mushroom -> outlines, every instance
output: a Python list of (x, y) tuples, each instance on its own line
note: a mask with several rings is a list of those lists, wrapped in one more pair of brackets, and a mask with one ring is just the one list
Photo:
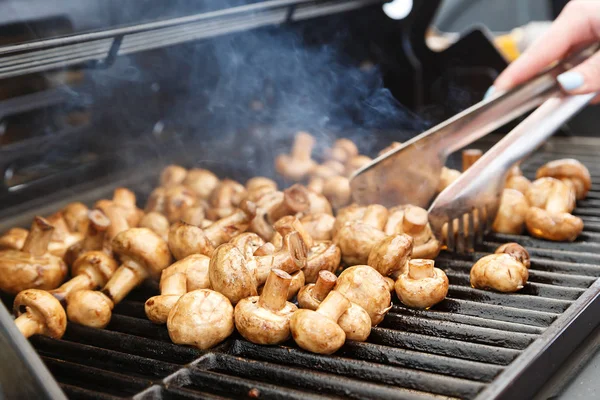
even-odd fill
[(147, 278), (156, 279), (171, 262), (171, 255), (166, 242), (154, 232), (146, 228), (131, 228), (118, 234), (113, 240), (112, 249), (120, 256), (121, 264), (101, 291), (80, 290), (68, 297), (67, 315), (72, 322), (92, 327), (105, 327), (110, 320), (113, 306), (118, 303), (132, 290)]
[(257, 285), (253, 269), (249, 267), (247, 262), (242, 253), (235, 245), (229, 243), (225, 243), (216, 248), (210, 260), (209, 269), (209, 276), (211, 287), (215, 290), (227, 297), (232, 304), (235, 304), (244, 298), (257, 295)]
[(318, 274), (318, 278), (316, 279), (316, 283), (311, 283), (306, 285), (298, 292), (297, 299), (299, 307), (305, 309), (316, 310), (320, 304), (334, 287), (338, 278), (332, 272), (325, 270), (321, 270)]
[(367, 206), (359, 206), (355, 204), (339, 209), (337, 214), (336, 221), (334, 225), (332, 235), (335, 236), (338, 230), (347, 222), (351, 221), (355, 222), (358, 221), (372, 226), (382, 231), (384, 230), (389, 213), (387, 209), (381, 205), (375, 204)]
[(302, 348), (313, 353), (324, 354), (331, 354), (338, 350), (344, 344), (346, 337), (345, 333), (341, 327), (337, 323), (342, 314), (351, 306), (350, 302), (344, 295), (337, 291), (331, 291), (328, 295), (321, 303), (316, 311), (305, 309), (300, 309), (293, 314), (290, 320), (290, 327), (294, 341)]
[(480, 149), (466, 149), (462, 151), (462, 171), (464, 172), (478, 160), (482, 157), (483, 153)]
[(88, 214), (89, 210), (87, 206), (80, 202), (73, 202), (64, 207), (62, 211), (62, 215), (68, 228), (71, 232), (75, 232), (84, 233), (87, 231), (88, 219)]
[[(294, 231), (289, 233), (283, 238), (281, 247), (278, 251), (268, 254), (258, 256), (256, 253), (252, 260), (248, 260), (248, 266), (254, 273), (257, 286), (264, 284), (269, 274), (271, 269), (275, 268), (283, 270), (289, 274), (292, 274), (305, 268), (307, 263), (306, 254), (306, 248), (298, 232)], [(263, 249), (266, 246), (263, 246), (256, 251)]]
[(316, 241), (331, 240), (333, 227), (336, 219), (332, 215), (324, 213), (318, 213), (316, 214), (310, 214), (303, 216), (300, 220), (306, 232)]
[(72, 245), (67, 251), (64, 256), (64, 259), (67, 264), (72, 265), (78, 257), (88, 251), (103, 250), (105, 233), (111, 222), (109, 218), (100, 210), (93, 210), (88, 213), (88, 218), (87, 231), (84, 239)]
[(553, 241), (574, 241), (582, 231), (584, 226), (582, 219), (567, 213), (551, 213), (545, 210), (535, 207), (530, 207), (526, 215), (525, 220), (526, 226), (528, 231), (532, 236)]
[(303, 185), (295, 184), (283, 192), (283, 198), (281, 201), (274, 204), (267, 210), (267, 221), (273, 224), (284, 216), (293, 215), (297, 213), (302, 212), (308, 209), (310, 205), (308, 191)]
[(235, 212), (236, 208), (247, 195), (245, 187), (239, 183), (230, 179), (223, 179), (212, 192), (209, 201), (210, 208), (206, 212), (207, 217), (212, 220), (215, 220), (226, 217)]
[(194, 254), (174, 263), (162, 272), (159, 286), (161, 294), (157, 296), (152, 297), (145, 302), (145, 312), (149, 320), (157, 324), (162, 324), (166, 323), (170, 311), (182, 295), (193, 290), (210, 288), (209, 271), (210, 258), (200, 254)]
[(210, 348), (220, 343), (232, 334), (234, 329), (234, 309), (227, 297), (215, 291), (207, 289), (198, 289), (190, 292), (182, 296), (172, 308), (167, 319), (167, 325), (169, 336), (174, 343), (179, 344), (191, 345), (203, 350)]
[(370, 163), (373, 160), (369, 157), (364, 155), (358, 155), (349, 159), (346, 165), (346, 175), (349, 176), (357, 170)]
[(265, 245), (265, 241), (261, 237), (255, 233), (250, 232), (246, 232), (236, 236), (229, 241), (229, 242), (237, 247), (241, 252), (246, 260), (251, 260), (254, 255), (258, 249)]
[(515, 175), (507, 178), (504, 188), (507, 189), (513, 189), (518, 191), (524, 194), (526, 194), (529, 189), (531, 185), (531, 181), (525, 177), (521, 175)]
[(309, 250), (307, 256), (307, 264), (303, 270), (306, 281), (310, 283), (316, 281), (321, 270), (322, 271), (328, 271), (332, 272), (336, 271), (340, 264), (341, 258), (341, 250), (337, 245), (330, 241), (318, 241)]
[(401, 146), (402, 144), (401, 142), (395, 141), (380, 151), (378, 154), (380, 156), (389, 152), (392, 150), (397, 148)]
[(188, 210), (196, 206), (198, 201), (196, 194), (192, 189), (182, 185), (176, 185), (166, 189), (164, 193), (164, 214), (171, 223), (181, 220)]
[(514, 176), (523, 176), (522, 170), (520, 168), (520, 163), (516, 163), (510, 168), (507, 174), (507, 178), (510, 178)]
[(78, 257), (72, 265), (71, 272), (73, 277), (56, 289), (49, 292), (60, 301), (65, 300), (70, 294), (80, 290), (92, 290), (104, 286), (116, 270), (118, 266), (117, 262), (110, 256), (101, 251), (87, 251)]
[(335, 141), (331, 149), (328, 150), (326, 155), (328, 159), (334, 160), (338, 162), (343, 164), (349, 161), (353, 157), (358, 156), (359, 152), (357, 147), (354, 142), (349, 139), (345, 138), (340, 138)]
[(146, 213), (155, 212), (160, 213), (164, 215), (165, 213), (166, 189), (162, 187), (156, 187), (150, 194), (147, 201), (146, 206), (144, 210)]
[(304, 212), (308, 214), (324, 213), (328, 214), (333, 215), (332, 206), (324, 195), (309, 190), (307, 193), (309, 200), (309, 208)]
[(561, 159), (546, 163), (546, 164), (539, 168), (536, 174), (536, 178), (551, 177), (564, 181), (570, 182), (573, 186), (575, 190), (577, 200), (584, 199), (591, 187), (591, 178), (588, 169), (580, 162), (574, 159)]
[(550, 213), (570, 213), (575, 207), (575, 193), (572, 187), (565, 183), (557, 179), (549, 177), (545, 177), (534, 180), (526, 194), (527, 200), (530, 206), (544, 209)]
[(443, 191), (447, 187), (451, 185), (455, 180), (459, 178), (461, 174), (460, 171), (443, 167), (441, 172), (437, 190), (438, 193)]
[(306, 281), (305, 277), (303, 270), (295, 272), (291, 277), (292, 279), (290, 285), (287, 295), (287, 300), (290, 300), (294, 298), (302, 287), (304, 286)]
[(266, 187), (274, 191), (278, 190), (277, 189), (277, 183), (274, 181), (272, 179), (260, 176), (249, 179), (246, 183), (246, 189), (248, 193), (255, 192), (253, 191), (259, 190)]
[(318, 194), (322, 194), (323, 190), (324, 183), (325, 179), (318, 177), (312, 177), (309, 181), (306, 187), (311, 191)]
[(338, 230), (332, 241), (340, 248), (342, 256), (342, 260), (349, 265), (366, 264), (370, 253), (377, 243), (386, 238), (385, 233), (371, 225), (361, 222), (348, 222)]
[(351, 193), (350, 182), (348, 178), (341, 176), (334, 176), (325, 180), (322, 191), (322, 194), (327, 198), (334, 209), (338, 209), (350, 203), (351, 199)]
[(361, 307), (356, 304), (351, 302), (350, 307), (341, 316), (338, 320), (338, 324), (346, 334), (346, 339), (363, 342), (366, 341), (370, 334), (371, 328), (371, 320), (369, 314)]
[(187, 175), (187, 171), (184, 167), (177, 165), (169, 165), (162, 170), (160, 177), (160, 186), (166, 188), (167, 188), (179, 185), (183, 182)]
[(509, 234), (520, 234), (522, 233), (526, 215), (529, 208), (529, 205), (525, 196), (517, 190), (505, 188), (502, 193), (500, 204), (497, 214), (492, 226), (494, 232)]
[(48, 336), (55, 339), (59, 339), (64, 335), (66, 328), (66, 317), (65, 312), (59, 301), (46, 291), (34, 289), (29, 289), (21, 292), (16, 296), (14, 303), (14, 313), (17, 317), (15, 323), (20, 332), (27, 338), (37, 334)]
[(428, 212), (422, 208), (410, 205), (394, 208), (390, 210), (390, 215), (384, 231), (389, 235), (402, 233), (407, 234), (413, 238), (414, 242), (412, 254), (412, 258), (424, 258), (433, 259), (438, 255), (441, 248), (439, 241), (434, 236), (428, 221)]
[(219, 184), (219, 180), (217, 176), (210, 171), (205, 169), (194, 168), (188, 171), (184, 179), (181, 183), (193, 191), (199, 199), (208, 199), (213, 191)]
[(441, 269), (434, 268), (434, 260), (416, 259), (411, 259), (408, 263), (408, 270), (405, 274), (400, 275), (395, 284), (396, 293), (400, 301), (407, 306), (415, 308), (427, 309), (440, 302), (445, 298), (448, 292), (449, 282), (447, 276)]
[(51, 254), (47, 250), (54, 228), (43, 217), (35, 217), (29, 233), (21, 250), (6, 249), (0, 252), (0, 290), (10, 294), (16, 294), (26, 289), (43, 289), (47, 290), (55, 288), (63, 281), (67, 273), (67, 267), (62, 259)]
[(127, 188), (119, 187), (114, 190), (112, 200), (100, 200), (95, 203), (94, 208), (99, 209), (106, 213), (106, 209), (109, 207), (115, 207), (122, 213), (130, 227), (136, 227), (143, 215), (143, 211), (137, 208), (136, 203), (136, 197), (134, 193)]
[(391, 308), (391, 296), (386, 282), (379, 272), (367, 265), (358, 265), (346, 269), (339, 276), (335, 287), (335, 291), (339, 292), (352, 302), (357, 304), (367, 311), (371, 319), (372, 326), (379, 324), (383, 319), (388, 310)]
[(476, 262), (473, 266), (470, 273), (470, 280), (472, 287), (482, 289), (492, 289), (501, 292), (514, 292), (523, 288), (527, 281), (528, 277), (528, 270), (523, 264), (510, 254), (501, 253), (499, 254), (491, 254), (483, 257)]
[(341, 175), (338, 171), (340, 164), (342, 168), (342, 174), (345, 168), (343, 165), (333, 161), (333, 168), (331, 164), (327, 164), (315, 165), (310, 172), (311, 178), (316, 178), (327, 179)]
[(153, 231), (165, 240), (168, 240), (169, 230), (169, 222), (167, 218), (162, 214), (158, 212), (153, 211), (144, 215), (144, 217), (140, 220), (139, 227), (147, 228)]
[[(392, 278), (388, 277), (384, 277), (386, 284), (390, 293), (394, 291), (395, 289), (395, 282)], [(406, 263), (406, 268), (400, 273), (404, 273), (406, 271), (407, 265)], [(398, 277), (400, 275), (399, 273)]]
[(495, 250), (495, 254), (509, 254), (518, 261), (522, 263), (526, 268), (530, 268), (530, 256), (527, 250), (523, 247), (517, 243), (511, 242), (500, 246)]
[(407, 262), (412, 255), (413, 247), (413, 237), (404, 234), (389, 236), (378, 242), (370, 251), (367, 264), (379, 272), (383, 276), (388, 276), (397, 271), (404, 271)]
[(11, 249), (16, 250), (20, 250), (23, 246), (29, 233), (27, 229), (16, 227), (18, 228), (12, 228), (10, 229), (0, 237), (0, 250)]
[(298, 232), (307, 250), (313, 247), (314, 241), (313, 239), (304, 228), (304, 225), (294, 216), (286, 216), (279, 219), (274, 225), (274, 229), (283, 237), (292, 232)]
[(243, 299), (237, 303), (234, 314), (236, 328), (241, 335), (252, 343), (268, 345), (280, 344), (290, 338), (290, 318), (297, 309), (294, 304), (286, 301), (292, 277), (285, 272), (278, 269), (272, 269), (270, 273), (260, 296), (254, 296)]
[(271, 240), (275, 232), (271, 224), (267, 219), (268, 211), (284, 201), (285, 195), (281, 191), (273, 191), (269, 189), (269, 191), (265, 193), (257, 199), (256, 208), (256, 216), (250, 223), (248, 230), (257, 234), (264, 240)]
[(205, 220), (205, 213), (203, 205), (196, 205), (188, 208), (184, 210), (181, 214), (181, 221), (182, 221), (191, 225), (194, 225), (202, 227), (210, 225), (213, 221), (208, 221), (208, 224), (204, 225), (207, 220)]
[(299, 181), (305, 178), (313, 168), (316, 163), (311, 159), (311, 155), (315, 142), (314, 137), (308, 133), (304, 132), (298, 132), (295, 137), (294, 143), (291, 150), (290, 154), (281, 154), (276, 157), (275, 162), (275, 168), (279, 174), (293, 181)]
[(76, 232), (71, 232), (68, 227), (62, 215), (62, 212), (58, 212), (46, 218), (47, 222), (54, 227), (51, 239), (48, 245), (48, 252), (58, 257), (62, 258), (70, 247), (84, 238), (83, 234)]
[(104, 252), (108, 254), (112, 254), (112, 242), (115, 236), (120, 233), (130, 228), (123, 214), (115, 207), (107, 207), (104, 209), (104, 213), (110, 221), (110, 223), (104, 234), (104, 242), (102, 247)]

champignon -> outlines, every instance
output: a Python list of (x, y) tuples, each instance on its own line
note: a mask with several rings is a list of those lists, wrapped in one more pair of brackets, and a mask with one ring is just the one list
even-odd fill
[(103, 250), (105, 234), (111, 222), (109, 218), (100, 210), (93, 210), (88, 213), (88, 218), (87, 231), (84, 239), (70, 246), (64, 256), (64, 259), (67, 264), (72, 265), (78, 257), (88, 251)]
[(281, 218), (285, 216), (293, 215), (297, 213), (302, 212), (308, 209), (310, 205), (309, 200), (308, 189), (301, 185), (296, 184), (283, 191), (283, 198), (281, 201), (274, 204), (267, 210), (267, 221), (273, 224)]
[(298, 232), (294, 231), (286, 235), (283, 239), (281, 248), (277, 251), (272, 253), (259, 256), (255, 256), (252, 260), (248, 261), (248, 266), (254, 273), (257, 285), (259, 286), (265, 283), (271, 269), (275, 268), (280, 269), (290, 274), (294, 273), (301, 270), (306, 267), (306, 249)]
[(373, 248), (386, 237), (385, 233), (369, 224), (357, 221), (355, 222), (348, 222), (338, 230), (334, 236), (333, 241), (340, 248), (343, 261), (349, 265), (366, 264), (370, 253)]
[(500, 246), (495, 250), (495, 254), (502, 254), (502, 253), (511, 255), (515, 259), (523, 264), (526, 268), (530, 268), (530, 256), (527, 250), (523, 247), (517, 243), (512, 242), (510, 243), (506, 243)]
[(216, 248), (211, 257), (209, 267), (209, 276), (211, 287), (228, 298), (231, 303), (235, 304), (244, 298), (257, 295), (257, 283), (252, 269), (248, 267), (247, 262), (242, 253), (235, 245), (229, 243), (225, 243)]
[(162, 214), (158, 212), (153, 211), (144, 215), (140, 221), (139, 227), (147, 228), (153, 231), (163, 238), (164, 240), (168, 240), (169, 230), (170, 225), (168, 219)]
[(318, 277), (315, 283), (311, 283), (303, 287), (299, 292), (297, 296), (297, 299), (299, 307), (305, 309), (316, 310), (320, 304), (334, 287), (338, 278), (331, 271), (323, 270), (318, 273)]
[(326, 156), (327, 158), (331, 159), (343, 164), (349, 161), (353, 157), (357, 156), (359, 153), (358, 149), (354, 142), (349, 139), (345, 138), (340, 138), (335, 141), (331, 149), (328, 150)]
[(329, 201), (331, 205), (335, 210), (345, 206), (351, 202), (351, 193), (350, 182), (348, 178), (341, 176), (333, 176), (325, 179), (323, 186), (322, 193)]
[(173, 343), (191, 345), (203, 350), (210, 348), (220, 343), (232, 334), (234, 329), (234, 309), (227, 297), (215, 291), (208, 289), (198, 289), (190, 292), (182, 296), (173, 307), (170, 312), (167, 321), (168, 332)]
[(567, 213), (551, 213), (545, 210), (535, 207), (530, 207), (526, 215), (525, 220), (526, 226), (528, 231), (532, 236), (553, 241), (574, 241), (582, 232), (584, 225), (582, 219)]
[(165, 167), (161, 173), (159, 182), (161, 187), (167, 188), (179, 185), (183, 182), (187, 175), (187, 171), (184, 167), (177, 165), (169, 165)]
[(389, 236), (378, 242), (370, 251), (367, 264), (379, 272), (382, 276), (388, 276), (395, 272), (404, 270), (406, 264), (412, 254), (413, 248), (413, 237), (404, 234)]
[(459, 178), (461, 174), (460, 171), (452, 169), (446, 167), (442, 167), (442, 172), (441, 170), (440, 178), (437, 189), (437, 192), (442, 192), (446, 188), (452, 184), (455, 180)]
[(246, 298), (237, 303), (234, 314), (236, 327), (242, 336), (251, 342), (259, 344), (272, 345), (282, 343), (290, 338), (290, 318), (297, 308), (294, 304), (287, 301), (288, 292), (292, 279), (290, 275), (283, 271), (276, 269), (272, 269), (268, 277), (261, 295)]
[(395, 283), (396, 294), (402, 303), (410, 307), (428, 309), (443, 300), (447, 295), (449, 283), (447, 276), (441, 269), (434, 268), (434, 260), (417, 259), (413, 259), (408, 261), (408, 271), (400, 276)]
[(369, 157), (364, 155), (356, 155), (358, 156), (351, 157), (346, 164), (346, 176), (349, 176), (356, 171), (369, 163), (373, 160)]
[(501, 196), (500, 205), (493, 224), (492, 228), (494, 232), (509, 234), (520, 234), (522, 233), (525, 221), (525, 217), (529, 208), (529, 205), (525, 196), (519, 191), (512, 189), (504, 189)]
[(300, 289), (304, 286), (306, 282), (305, 277), (303, 271), (298, 271), (291, 275), (292, 279), (288, 291), (287, 300), (292, 300), (296, 296)]
[(106, 213), (107, 213), (106, 208), (112, 207), (116, 208), (125, 218), (130, 227), (136, 227), (143, 215), (143, 211), (137, 208), (136, 203), (136, 197), (133, 192), (126, 188), (121, 187), (115, 189), (113, 193), (113, 200), (100, 200), (95, 203), (94, 208), (99, 209)]
[(333, 215), (333, 211), (331, 205), (325, 196), (319, 193), (309, 190), (308, 193), (310, 207), (304, 212), (307, 214), (325, 213), (328, 214)]
[(529, 189), (531, 185), (531, 181), (523, 176), (518, 175), (507, 178), (505, 185), (505, 189), (513, 189), (518, 191), (525, 195)]
[(549, 177), (545, 177), (534, 180), (526, 194), (527, 200), (530, 206), (544, 209), (550, 213), (569, 213), (575, 208), (575, 193), (573, 188), (567, 184), (557, 179)]
[(294, 216), (285, 216), (277, 221), (273, 226), (276, 231), (283, 237), (292, 232), (298, 232), (306, 248), (309, 249), (313, 247), (314, 241), (310, 234), (306, 231), (303, 224)]
[(14, 313), (17, 317), (15, 323), (20, 332), (27, 338), (37, 334), (48, 336), (55, 339), (59, 339), (63, 336), (66, 329), (66, 317), (65, 312), (59, 301), (46, 291), (35, 289), (29, 289), (21, 292), (17, 295), (14, 301)]
[(335, 217), (329, 214), (323, 213), (318, 213), (316, 214), (310, 214), (303, 216), (300, 220), (306, 231), (314, 240), (318, 241), (331, 240), (333, 227), (335, 223)]
[(330, 241), (321, 241), (316, 243), (309, 249), (307, 257), (307, 262), (306, 266), (303, 270), (306, 280), (309, 283), (315, 282), (320, 271), (328, 271), (332, 272), (336, 271), (340, 264), (341, 258), (341, 250), (337, 245)]
[(546, 163), (546, 164), (539, 168), (536, 174), (536, 178), (551, 177), (564, 181), (569, 181), (573, 186), (575, 190), (577, 200), (581, 200), (585, 198), (591, 187), (591, 178), (588, 169), (580, 161), (573, 159), (561, 159)]
[(25, 242), (29, 232), (27, 229), (21, 228), (11, 228), (5, 233), (0, 237), (0, 250), (11, 249), (16, 250), (20, 250), (23, 246)]
[(305, 178), (310, 172), (316, 163), (311, 159), (311, 155), (315, 142), (314, 137), (308, 133), (304, 132), (298, 132), (295, 137), (294, 143), (291, 150), (290, 154), (281, 154), (276, 157), (275, 164), (276, 171), (286, 178), (295, 181), (299, 181)]
[(391, 209), (389, 217), (385, 227), (385, 231), (388, 235), (404, 233), (412, 237), (414, 242), (412, 253), (412, 258), (424, 258), (433, 259), (438, 255), (441, 248), (439, 241), (434, 236), (428, 221), (428, 213), (425, 209), (411, 205), (396, 207)]
[(501, 253), (499, 254), (493, 254), (485, 256), (478, 260), (473, 266), (470, 273), (470, 280), (471, 284), (474, 288), (485, 289), (492, 289), (501, 292), (514, 292), (523, 288), (527, 281), (528, 277), (528, 270), (523, 264), (510, 254)]
[(237, 247), (241, 251), (244, 256), (246, 260), (251, 260), (255, 253), (258, 249), (265, 245), (265, 241), (261, 237), (255, 233), (250, 232), (246, 232), (238, 235), (232, 238), (229, 242)]
[(223, 179), (212, 192), (209, 201), (210, 208), (206, 212), (207, 217), (212, 220), (220, 219), (228, 216), (235, 212), (236, 207), (240, 206), (241, 201), (247, 196), (245, 187), (236, 181), (229, 179)]
[(87, 206), (80, 202), (74, 202), (70, 203), (62, 209), (62, 215), (67, 226), (70, 231), (73, 232), (85, 233), (87, 231), (88, 221), (88, 214), (89, 210)]
[(208, 170), (204, 169), (195, 168), (188, 171), (182, 184), (193, 191), (199, 199), (208, 199), (213, 191), (219, 184), (219, 179), (215, 174)]
[(351, 303), (350, 307), (344, 312), (338, 320), (338, 324), (346, 334), (346, 339), (363, 342), (367, 339), (370, 334), (371, 328), (371, 320), (369, 314), (361, 307), (354, 303)]

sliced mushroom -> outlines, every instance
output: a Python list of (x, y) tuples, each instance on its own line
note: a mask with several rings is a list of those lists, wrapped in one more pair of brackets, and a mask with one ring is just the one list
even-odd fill
[(10, 294), (15, 294), (27, 289), (43, 289), (47, 290), (56, 288), (64, 279), (67, 273), (67, 267), (62, 259), (51, 254), (47, 250), (54, 228), (43, 217), (35, 217), (29, 233), (21, 250), (15, 250), (9, 249), (0, 251), (0, 290)]
[(274, 268), (270, 273), (260, 296), (249, 297), (237, 303), (234, 314), (236, 327), (242, 336), (253, 343), (271, 345), (282, 343), (290, 338), (290, 318), (297, 308), (294, 304), (287, 301), (288, 292), (292, 279), (290, 275), (283, 271)]
[(277, 172), (286, 178), (295, 181), (299, 181), (305, 178), (310, 172), (316, 163), (311, 159), (311, 155), (315, 142), (314, 137), (308, 133), (304, 132), (297, 132), (294, 143), (292, 148), (290, 154), (281, 154), (275, 158), (275, 167)]
[(591, 187), (591, 178), (588, 169), (580, 161), (573, 159), (561, 159), (547, 163), (538, 169), (536, 174), (536, 178), (551, 177), (564, 181), (569, 181), (573, 186), (575, 190), (577, 200), (581, 200), (585, 198)]
[(199, 199), (208, 199), (213, 191), (219, 185), (219, 180), (217, 176), (210, 171), (205, 169), (194, 168), (188, 171), (184, 179), (181, 183), (193, 191)]
[(512, 189), (504, 189), (502, 195), (499, 208), (495, 219), (492, 228), (494, 232), (509, 234), (521, 234), (523, 230), (526, 215), (529, 208), (529, 205), (525, 196), (519, 191)]
[(474, 288), (485, 289), (491, 289), (502, 292), (514, 292), (523, 288), (527, 281), (528, 277), (528, 269), (514, 257), (508, 254), (493, 254), (483, 257), (476, 262), (473, 266), (470, 273), (470, 280), (471, 284)]
[(305, 309), (300, 309), (293, 314), (290, 321), (290, 327), (294, 341), (302, 348), (313, 353), (324, 354), (331, 354), (338, 350), (344, 344), (346, 337), (345, 333), (337, 323), (342, 314), (351, 306), (350, 301), (343, 295), (336, 291), (331, 291), (319, 306), (316, 311)]
[(247, 262), (242, 253), (235, 245), (229, 243), (225, 243), (216, 248), (211, 258), (209, 268), (209, 275), (211, 287), (215, 290), (227, 297), (232, 304), (235, 304), (244, 298), (257, 295), (257, 285), (254, 274), (252, 269), (248, 267)]
[(205, 350), (219, 344), (232, 334), (234, 329), (234, 309), (227, 297), (215, 291), (207, 289), (198, 289), (190, 292), (182, 296), (172, 308), (167, 319), (167, 327), (172, 343), (190, 345)]
[(18, 317), (14, 320), (18, 329), (26, 338), (38, 334), (51, 337), (55, 339), (59, 339), (63, 336), (66, 329), (66, 317), (65, 312), (59, 301), (46, 291), (34, 289), (29, 289), (21, 292), (16, 296), (14, 303), (14, 314)]
[(318, 241), (331, 240), (332, 236), (333, 227), (336, 219), (332, 215), (324, 213), (318, 213), (316, 214), (310, 214), (303, 216), (300, 220), (306, 231), (314, 240)]
[(401, 302), (410, 307), (423, 309), (427, 309), (440, 302), (446, 297), (448, 291), (449, 283), (447, 276), (441, 269), (434, 268), (434, 260), (416, 259), (411, 259), (408, 264), (408, 271), (400, 276), (396, 282), (395, 287), (396, 293)]
[(525, 221), (528, 232), (535, 237), (553, 241), (574, 241), (582, 232), (584, 225), (582, 219), (567, 213), (551, 213), (545, 210), (535, 207), (530, 207), (526, 215)]
[(500, 246), (495, 250), (495, 254), (502, 254), (502, 253), (511, 255), (515, 259), (523, 264), (526, 268), (530, 268), (530, 256), (527, 250), (523, 247), (517, 243), (511, 242), (512, 243), (507, 243)]
[(397, 271), (403, 271), (407, 262), (412, 255), (413, 247), (413, 237), (404, 234), (388, 236), (376, 244), (370, 251), (367, 264), (379, 272), (382, 276), (388, 276)]

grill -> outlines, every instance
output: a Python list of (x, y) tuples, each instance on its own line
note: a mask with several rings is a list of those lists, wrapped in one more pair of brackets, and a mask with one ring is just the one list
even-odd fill
[[(141, 399), (299, 398), (507, 399), (532, 397), (576, 347), (597, 325), (600, 266), (600, 183), (595, 183), (586, 199), (579, 202), (574, 213), (585, 221), (585, 230), (574, 243), (554, 243), (523, 236), (489, 234), (473, 256), (442, 253), (435, 262), (450, 278), (448, 298), (428, 311), (409, 310), (396, 300), (387, 316), (365, 343), (348, 341), (334, 356), (321, 356), (302, 351), (291, 341), (281, 346), (257, 346), (236, 335), (209, 352), (172, 344), (165, 327), (150, 323), (144, 313), (144, 300), (159, 293), (156, 283), (145, 283), (116, 306), (109, 326), (102, 331), (71, 324), (61, 341), (39, 336), (27, 342), (16, 331), (5, 310), (0, 306), (0, 351), (3, 389), (9, 397), (59, 397), (58, 387), (72, 399), (114, 399), (126, 397)], [(163, 166), (170, 162), (210, 169), (219, 175), (243, 181), (257, 172), (273, 176), (272, 155), (291, 144), (269, 127), (275, 119), (267, 113), (257, 116), (250, 125), (246, 119), (227, 126), (224, 134), (198, 133), (198, 125), (176, 127), (188, 136), (152, 127), (152, 139), (111, 135), (110, 107), (100, 101), (89, 106), (94, 115), (100, 116), (87, 127), (63, 129), (0, 148), (0, 167), (5, 176), (0, 189), (0, 232), (14, 226), (27, 226), (34, 215), (47, 215), (74, 200), (90, 204), (100, 198), (108, 198), (115, 187), (125, 186), (134, 190), (143, 205)], [(356, 1), (346, 8), (340, 1), (306, 1), (298, 31), (311, 31), (311, 41), (336, 31), (321, 20), (333, 23), (338, 17), (349, 29), (345, 43), (359, 61), (368, 47), (381, 58), (374, 60), (383, 65), (386, 85), (411, 110), (442, 117), (454, 111), (450, 95), (467, 76), (470, 85), (460, 87), (475, 98), (490, 84), (490, 70), (503, 68), (502, 60), (479, 31), (473, 31), (446, 52), (437, 55), (426, 51), (423, 43), (413, 42), (414, 53), (427, 62), (420, 70), (404, 55), (392, 54), (400, 30), (424, 31), (435, 11), (434, 6), (414, 11), (408, 21), (393, 23), (382, 19), (381, 7), (373, 7), (374, 1)], [(470, 288), (469, 272), (474, 260), (513, 240), (525, 246), (531, 255), (530, 283), (516, 294), (502, 294)], [(597, 160), (600, 139), (577, 137), (555, 137), (523, 165), (524, 173), (531, 179), (540, 165), (554, 159), (568, 157), (579, 159), (589, 168), (594, 182), (600, 182), (600, 165)], [(81, 96), (95, 93), (89, 81), (75, 92), (51, 90), (6, 102), (5, 115), (63, 104), (81, 103)], [(81, 57), (103, 66), (115, 62), (123, 37), (104, 34), (65, 40), (68, 45), (86, 46), (91, 38), (101, 40)], [(362, 152), (374, 154), (392, 140), (405, 139), (397, 132), (372, 133), (356, 135)], [(161, 24), (115, 32), (120, 35), (149, 33), (156, 35), (168, 28), (169, 38), (180, 43), (200, 37), (201, 29), (189, 38), (173, 24)], [(73, 160), (65, 156), (43, 160), (49, 165), (31, 169), (42, 153), (59, 147), (58, 154), (73, 154), (83, 146), (91, 155)], [(279, 13), (293, 21), (294, 1), (272, 1)], [(58, 42), (37, 43), (33, 49), (59, 55)], [(476, 144), (485, 150), (500, 138), (492, 135)], [(146, 104), (142, 118), (154, 121), (153, 104)], [(11, 77), (26, 73), (11, 65)], [(13, 298), (1, 297), (10, 310)], [(282, 21), (264, 19), (261, 26)], [(66, 65), (72, 66), (83, 60), (70, 59)], [(231, 113), (214, 123), (223, 125)], [(203, 19), (193, 17), (184, 21), (195, 23)], [(202, 143), (189, 139), (200, 134)], [(42, 60), (45, 52), (31, 55)], [(262, 9), (258, 5), (241, 11)]]

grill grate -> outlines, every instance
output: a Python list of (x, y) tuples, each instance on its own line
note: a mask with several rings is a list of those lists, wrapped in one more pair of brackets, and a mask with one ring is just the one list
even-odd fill
[[(596, 299), (600, 287), (595, 283), (600, 274), (600, 184), (595, 184), (587, 199), (579, 202), (575, 214), (585, 219), (585, 231), (575, 243), (553, 243), (524, 236), (490, 234), (474, 256), (464, 256), (442, 253), (435, 264), (446, 271), (450, 281), (448, 298), (430, 310), (418, 311), (406, 308), (396, 301), (382, 324), (374, 329), (367, 343), (349, 342), (334, 356), (321, 356), (301, 351), (291, 342), (281, 346), (260, 346), (249, 343), (236, 334), (220, 346), (207, 352), (171, 344), (165, 326), (155, 326), (145, 318), (143, 301), (158, 292), (156, 285), (147, 285), (136, 290), (115, 308), (113, 318), (106, 330), (98, 330), (70, 324), (62, 341), (33, 336), (31, 342), (68, 397), (79, 399), (112, 399), (133, 396), (139, 399), (174, 399), (242, 397), (271, 399), (346, 398), (399, 398), (416, 399), (508, 397), (507, 387), (515, 386), (520, 373), (534, 362), (538, 354), (561, 334), (574, 342), (574, 336), (561, 332)], [(473, 261), (507, 241), (517, 241), (526, 247), (532, 255), (529, 284), (517, 294), (501, 294), (470, 288), (469, 271)], [(587, 165), (595, 181), (600, 181), (600, 167), (593, 154), (600, 150), (600, 140), (584, 139), (585, 143), (554, 139), (523, 166), (524, 172), (531, 178), (538, 166), (550, 160), (565, 157), (575, 157)], [(536, 381), (531, 379), (529, 390), (535, 390)]]

